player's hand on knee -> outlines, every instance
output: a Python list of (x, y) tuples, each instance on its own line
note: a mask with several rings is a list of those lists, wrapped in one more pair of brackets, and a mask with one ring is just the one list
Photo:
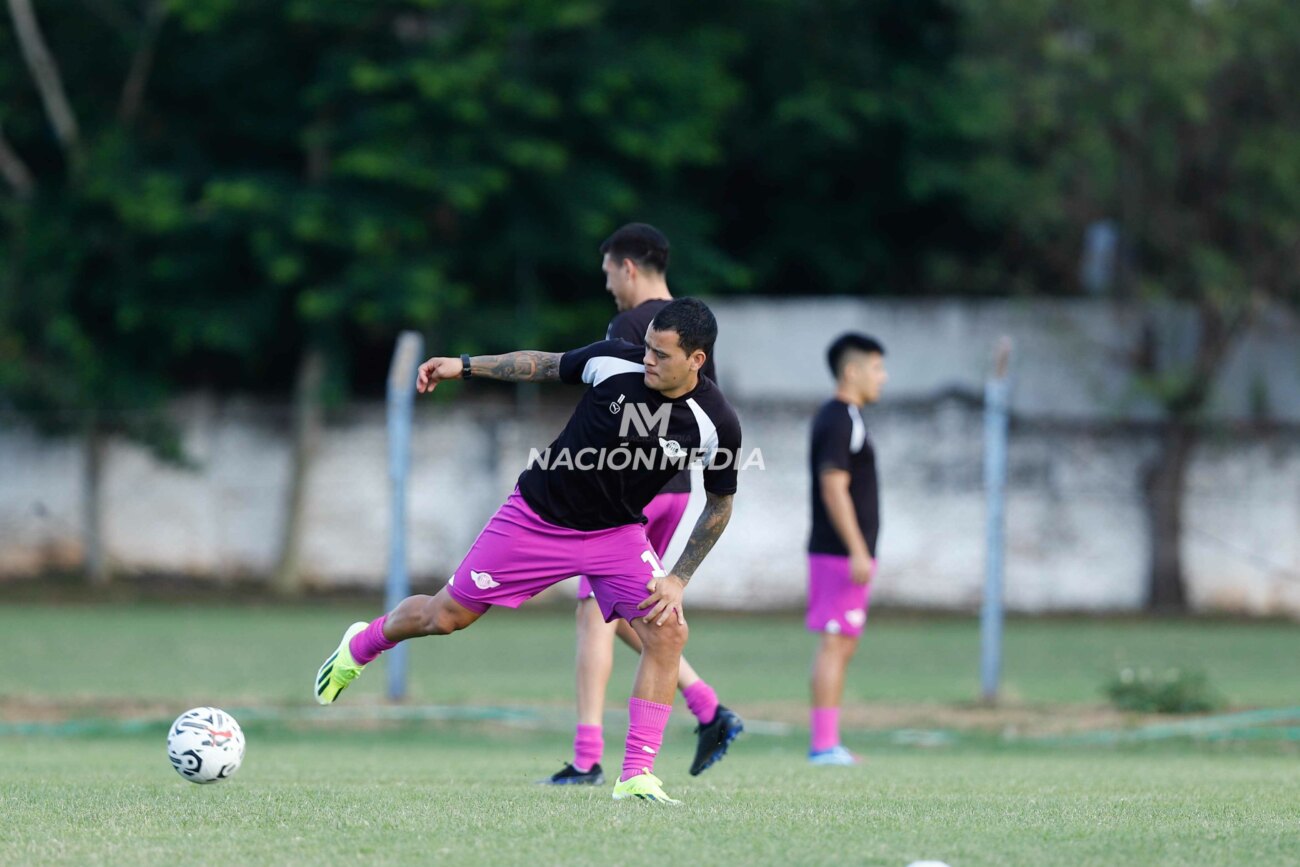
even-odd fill
[(646, 622), (660, 627), (674, 614), (679, 624), (685, 625), (686, 621), (682, 602), (685, 586), (685, 582), (673, 575), (669, 575), (663, 578), (652, 578), (646, 586), (651, 595), (638, 604), (638, 609), (651, 609), (643, 616)]

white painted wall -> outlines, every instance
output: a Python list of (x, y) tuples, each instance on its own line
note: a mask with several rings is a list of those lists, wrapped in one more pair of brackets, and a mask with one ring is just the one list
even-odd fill
[[(1022, 312), (939, 305), (870, 307), (838, 302), (817, 305), (716, 304), (726, 342), (719, 341), (720, 377), (741, 411), (746, 447), (761, 447), (765, 466), (742, 473), (732, 524), (690, 587), (693, 604), (733, 608), (793, 607), (803, 602), (808, 514), (807, 426), (813, 410), (830, 392), (820, 355), (827, 339), (846, 327), (865, 327), (889, 345), (890, 398), (866, 414), (881, 464), (883, 519), (876, 603), (972, 610), (982, 587), (984, 548), (980, 410), (964, 399), (935, 397), (948, 389), (977, 393), (991, 342), (1009, 323), (1022, 329), (1011, 455), (1006, 599), (1014, 611), (1133, 610), (1142, 604), (1147, 541), (1137, 479), (1153, 445), (1141, 427), (1106, 421), (1112, 398), (1089, 398), (1091, 383), (1106, 383), (1111, 373), (1048, 313), (1039, 313), (1039, 332)], [(117, 569), (222, 577), (266, 574), (274, 564), (289, 474), (287, 409), (193, 398), (174, 410), (199, 471), (163, 467), (135, 446), (118, 441), (110, 448), (106, 481), (107, 549)], [(1191, 465), (1184, 551), (1193, 603), (1198, 609), (1300, 616), (1300, 436), (1290, 430), (1211, 436)], [(540, 417), (520, 420), (507, 407), (469, 400), (472, 385), (463, 385), (456, 403), (418, 406), (410, 510), (410, 561), (416, 577), (444, 580), (513, 485), (531, 447), (542, 447), (560, 430), (576, 392), (558, 388)], [(362, 404), (330, 419), (308, 489), (304, 566), (317, 583), (379, 584), (385, 574), (389, 517), (383, 408)], [(0, 577), (76, 565), (80, 556), (82, 453), (73, 442), (42, 440), (20, 426), (0, 427)], [(1296, 347), (1274, 335), (1238, 354), (1284, 371)], [(1109, 314), (1074, 310), (1092, 333), (1105, 335)], [(1276, 395), (1290, 395), (1279, 373), (1267, 386)], [(1284, 418), (1298, 411), (1299, 398), (1278, 405)]]

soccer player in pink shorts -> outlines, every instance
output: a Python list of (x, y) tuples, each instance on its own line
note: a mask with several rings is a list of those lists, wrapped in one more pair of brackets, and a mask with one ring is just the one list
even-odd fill
[(879, 517), (878, 483), (874, 450), (861, 415), (861, 406), (876, 402), (887, 379), (883, 346), (874, 338), (852, 332), (838, 337), (828, 348), (828, 362), (836, 381), (835, 396), (816, 413), (812, 427), (810, 446), (812, 525), (808, 546), (809, 586), (806, 627), (822, 636), (812, 667), (810, 762), (817, 765), (854, 765), (858, 759), (841, 744), (839, 718), (846, 669), (855, 652), (867, 618), (870, 584), (875, 572)]
[[(429, 635), (446, 635), (469, 627), (494, 606), (515, 607), (548, 587), (575, 574), (587, 575), (604, 619), (624, 618), (631, 623), (643, 647), (629, 702), (629, 724), (622, 771), (612, 797), (672, 802), (653, 773), (677, 684), (679, 662), (688, 632), (682, 601), (685, 587), (728, 523), (736, 487), (741, 431), (736, 415), (717, 386), (698, 374), (716, 341), (716, 321), (704, 302), (684, 297), (672, 302), (656, 314), (641, 346), (613, 339), (561, 354), (527, 351), (491, 356), (428, 359), (418, 370), (417, 391), (425, 394), (445, 380), (470, 377), (511, 381), (584, 383), (589, 386), (562, 432), (520, 475), (516, 489), (486, 525), (447, 585), (434, 596), (412, 595), (375, 621), (354, 623), (318, 672), (313, 688), (320, 704), (331, 704), (370, 661), (402, 640)], [(673, 475), (693, 461), (702, 465), (707, 504), (671, 573), (665, 570), (645, 534), (643, 509)]]
[[(601, 761), (604, 747), (603, 722), (606, 689), (612, 671), (614, 635), (639, 654), (641, 647), (635, 632), (624, 619), (605, 622), (586, 576), (580, 576), (576, 614), (577, 638), (576, 665), (577, 721), (573, 742), (573, 759), (542, 782), (554, 785), (599, 785), (605, 781)], [(666, 279), (669, 256), (669, 240), (654, 227), (639, 222), (619, 227), (600, 247), (607, 288), (619, 309), (608, 325), (606, 338), (641, 343), (653, 317), (673, 300)], [(683, 657), (679, 668), (678, 687), (698, 722), (696, 751), (689, 772), (696, 776), (721, 759), (744, 727), (741, 717), (720, 703), (716, 692)], [(664, 558), (687, 510), (692, 484), (690, 471), (683, 471), (674, 476), (644, 509), (647, 537), (656, 554)], [(717, 383), (713, 358), (709, 356), (699, 374)]]

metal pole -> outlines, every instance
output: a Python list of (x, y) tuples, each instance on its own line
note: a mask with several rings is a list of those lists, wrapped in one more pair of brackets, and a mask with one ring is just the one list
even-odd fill
[[(407, 524), (407, 485), (410, 469), (410, 454), (415, 378), (423, 351), (423, 339), (417, 332), (405, 331), (399, 336), (391, 361), (387, 387), (387, 419), (391, 505), (390, 545), (386, 591), (386, 610), (390, 611), (409, 594), (409, 579), (406, 548)], [(405, 643), (400, 643), (385, 655), (388, 675), (388, 698), (392, 701), (401, 701), (406, 694), (407, 648)]]
[(994, 375), (987, 381), (985, 392), (985, 440), (984, 471), (987, 510), (986, 543), (986, 579), (981, 615), (981, 679), (983, 700), (988, 703), (997, 702), (1001, 669), (1005, 516), (1005, 493), (1007, 466), (1010, 381), (1007, 372), (1011, 350), (1011, 341), (1004, 336), (997, 347)]

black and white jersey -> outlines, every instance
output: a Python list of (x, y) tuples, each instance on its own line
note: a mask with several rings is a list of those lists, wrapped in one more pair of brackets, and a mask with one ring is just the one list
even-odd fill
[(878, 482), (874, 449), (858, 406), (834, 399), (821, 406), (813, 421), (810, 445), (810, 466), (812, 478), (812, 526), (808, 549), (810, 553), (848, 555), (847, 547), (832, 523), (822, 497), (821, 472), (827, 469), (845, 470), (850, 474), (849, 490), (858, 524), (873, 557), (877, 556), (877, 543), (880, 524)]
[[(606, 339), (621, 339), (635, 344), (642, 345), (650, 324), (657, 313), (670, 303), (670, 299), (653, 299), (644, 302), (631, 309), (619, 312), (610, 321), (607, 328)], [(690, 471), (682, 471), (671, 478), (661, 491), (663, 493), (688, 493), (691, 488)], [(716, 384), (718, 382), (711, 349), (700, 372)]]
[(523, 498), (544, 520), (557, 526), (588, 531), (644, 522), (643, 509), (674, 475), (694, 459), (704, 467), (704, 489), (711, 494), (730, 495), (736, 491), (741, 433), (739, 420), (717, 385), (701, 376), (695, 389), (671, 400), (644, 384), (643, 346), (620, 340), (607, 340), (563, 354), (559, 367), (560, 379), (567, 383), (586, 383), (589, 387), (563, 430), (544, 452), (534, 451), (518, 483)]

